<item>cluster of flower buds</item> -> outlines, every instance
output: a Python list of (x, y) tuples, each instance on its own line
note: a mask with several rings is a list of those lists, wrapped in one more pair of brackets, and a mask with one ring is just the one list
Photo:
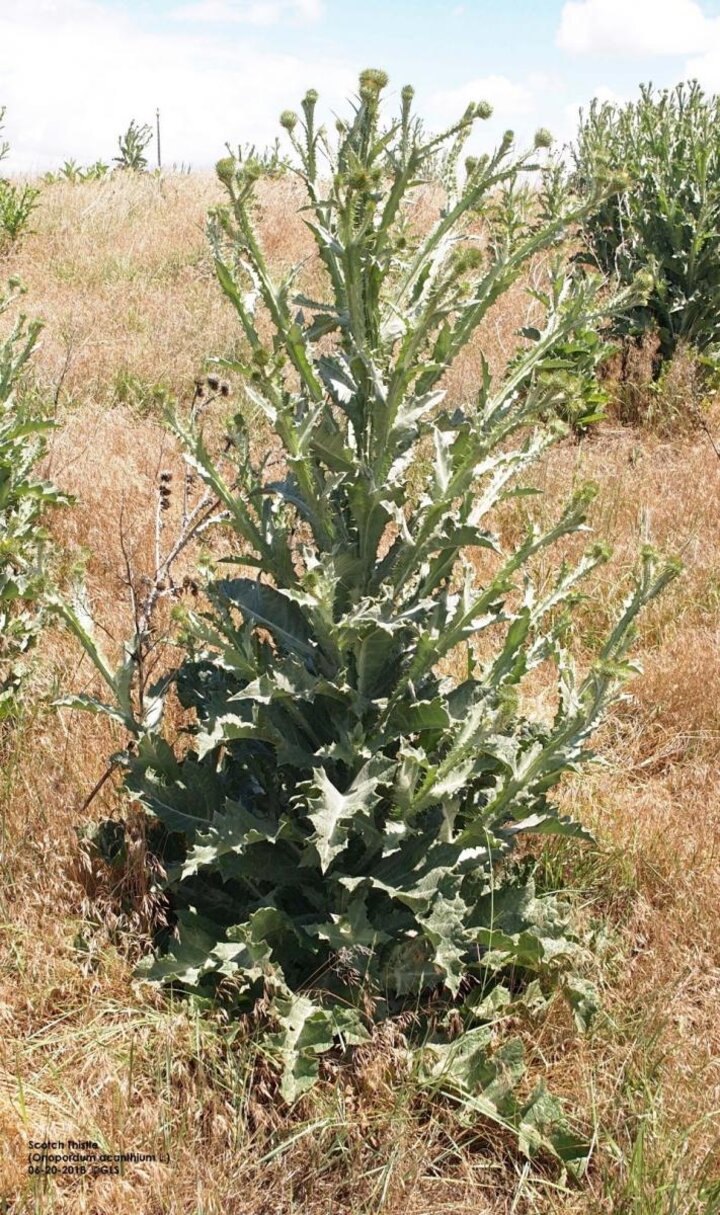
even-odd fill
[(197, 379), (195, 382), (195, 393), (197, 398), (202, 398), (205, 394), (207, 388), (213, 394), (218, 393), (224, 397), (230, 396), (230, 385), (216, 374), (212, 373), (203, 379)]
[(168, 471), (164, 471), (160, 473), (159, 482), (159, 487), (160, 509), (164, 511), (168, 509), (170, 504), (171, 489), (172, 473)]

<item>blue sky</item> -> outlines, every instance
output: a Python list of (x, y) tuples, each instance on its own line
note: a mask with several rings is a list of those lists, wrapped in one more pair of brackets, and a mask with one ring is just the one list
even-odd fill
[(720, 0), (411, 0), (0, 0), (0, 104), (7, 105), (6, 132), (13, 149), (8, 171), (30, 172), (56, 166), (69, 156), (83, 162), (114, 156), (117, 135), (133, 119), (152, 122), (157, 105), (162, 113), (164, 161), (205, 167), (222, 155), (225, 141), (269, 143), (277, 132), (277, 114), (298, 102), (307, 86), (318, 87), (327, 116), (342, 109), (363, 66), (383, 67), (391, 76), (390, 101), (406, 81), (416, 86), (418, 109), (433, 130), (459, 114), (470, 99), (490, 99), (496, 111), (478, 139), (491, 144), (507, 126), (513, 128), (522, 144), (539, 125), (549, 127), (561, 142), (572, 136), (578, 109), (596, 95), (618, 101), (633, 97), (641, 80), (666, 86), (694, 75), (710, 90), (720, 89)]

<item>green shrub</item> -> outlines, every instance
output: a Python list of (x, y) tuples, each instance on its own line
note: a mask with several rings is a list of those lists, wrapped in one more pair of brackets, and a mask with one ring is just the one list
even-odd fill
[[(26, 666), (27, 655), (36, 637), (40, 622), (42, 597), (45, 586), (43, 559), (48, 537), (42, 527), (42, 515), (48, 506), (69, 501), (50, 484), (37, 478), (34, 470), (44, 451), (44, 435), (51, 425), (19, 401), (16, 390), (19, 378), (33, 351), (40, 327), (37, 321), (29, 324), (21, 314), (0, 348), (0, 722), (14, 714), (18, 706), (17, 698)], [(16, 304), (19, 293), (18, 282), (12, 281), (8, 290), (0, 295), (0, 319)]]
[[(17, 185), (4, 178), (0, 178), (0, 254), (5, 252), (28, 232), (30, 215), (36, 206), (40, 191), (29, 184)], [(6, 157), (9, 150), (8, 142), (0, 142), (0, 162)], [(0, 106), (0, 131), (2, 131), (5, 108)]]
[(253, 144), (238, 145), (237, 153), (234, 154), (230, 145), (226, 145), (230, 153), (239, 163), (248, 167), (251, 163), (255, 165), (262, 175), (271, 179), (276, 179), (285, 175), (290, 167), (289, 158), (281, 151), (279, 138), (276, 138), (273, 144), (259, 149)]
[(102, 180), (109, 172), (109, 165), (99, 160), (86, 166), (79, 165), (73, 158), (67, 159), (57, 172), (49, 172), (44, 175), (44, 181), (48, 184), (53, 184), (59, 182), (68, 182), (72, 184), (78, 184), (90, 181)]
[(147, 170), (147, 159), (144, 152), (152, 139), (152, 130), (148, 124), (138, 125), (133, 119), (126, 132), (118, 137), (119, 155), (113, 159), (119, 168), (140, 172)]
[(36, 207), (40, 191), (30, 184), (18, 185), (5, 180), (0, 180), (0, 252), (19, 242), (21, 238), (30, 231), (29, 223), (31, 214)]
[[(494, 154), (471, 161), (426, 234), (412, 233), (406, 211), (427, 160), (444, 143), (459, 150), (485, 106), (470, 106), (459, 123), (433, 141), (422, 142), (411, 114), (412, 89), (403, 90), (400, 120), (380, 134), (381, 73), (365, 72), (357, 104), (333, 149), (315, 118), (316, 93), (305, 96), (302, 117), (283, 114), (307, 193), (306, 217), (326, 274), (327, 296), (313, 300), (296, 291), (293, 275), (274, 283), (253, 224), (255, 166), (228, 158), (217, 166), (230, 200), (211, 221), (218, 278), (240, 321), (247, 354), (231, 367), (244, 378), (247, 400), (263, 411), (277, 437), (277, 450), (258, 456), (241, 415), (230, 426), (224, 459), (212, 455), (200, 422), (173, 421), (193, 467), (224, 513), (234, 553), (206, 588), (207, 610), (186, 612), (187, 655), (172, 677), (174, 692), (193, 722), (176, 750), (158, 734), (156, 701), (142, 723), (130, 692), (137, 638), (116, 675), (70, 608), (64, 614), (115, 691), (114, 713), (136, 737), (125, 756), (126, 785), (166, 831), (167, 891), (178, 927), (147, 974), (194, 995), (263, 1018), (289, 1101), (315, 1082), (322, 1054), (365, 1041), (375, 1021), (401, 1014), (422, 1048), (417, 1067), (437, 1091), (460, 1093), (473, 1111), (519, 1127), (527, 1151), (544, 1145), (571, 1156), (577, 1149), (558, 1136), (559, 1112), (540, 1089), (521, 1103), (522, 1046), (516, 1038), (491, 1052), (492, 1023), (502, 1013), (543, 1006), (554, 985), (563, 987), (581, 1021), (592, 1010), (591, 992), (570, 970), (582, 954), (560, 900), (536, 893), (531, 867), (514, 859), (516, 844), (528, 832), (582, 835), (581, 827), (559, 816), (549, 790), (587, 758), (586, 742), (629, 668), (626, 657), (636, 613), (676, 572), (648, 553), (621, 615), (591, 669), (578, 677), (562, 642), (579, 582), (606, 556), (596, 545), (574, 567), (559, 563), (553, 585), (537, 585), (532, 574), (537, 555), (583, 527), (592, 488), (580, 489), (547, 533), (530, 521), (518, 546), (504, 553), (489, 521), (496, 506), (526, 492), (525, 475), (554, 437), (535, 423), (558, 403), (557, 379), (542, 372), (544, 360), (603, 315), (599, 282), (576, 275), (547, 293), (545, 314), (520, 357), (494, 379), (486, 369), (477, 402), (465, 411), (443, 409), (443, 374), (538, 251), (553, 246), (575, 217), (568, 213), (518, 224), (493, 219), (486, 240), (472, 235), (472, 218), (493, 213), (499, 190), (535, 168), (536, 154), (515, 155), (510, 132)], [(558, 706), (547, 720), (520, 711), (517, 691), (525, 676), (547, 660), (557, 666)], [(436, 453), (419, 495), (409, 495), (407, 470), (428, 440)], [(459, 655), (466, 674), (453, 680), (441, 668)], [(481, 662), (472, 646), (479, 634), (488, 648)], [(471, 554), (484, 555), (480, 577)]]
[(143, 417), (155, 416), (161, 418), (173, 399), (172, 389), (165, 380), (149, 381), (134, 374), (126, 367), (121, 367), (115, 372), (112, 382), (113, 399), (116, 403), (126, 405)]
[[(587, 216), (583, 227), (591, 255), (602, 270), (629, 284), (641, 270), (653, 275), (647, 302), (628, 310), (622, 332), (638, 336), (656, 329), (660, 345), (656, 368), (674, 353), (680, 339), (704, 352), (716, 344), (720, 335), (720, 98), (705, 96), (696, 82), (656, 93), (651, 86), (642, 86), (640, 100), (623, 106), (594, 101), (583, 118), (574, 150), (574, 184), (581, 194), (596, 191), (598, 184), (616, 178), (614, 188)], [(624, 181), (617, 181), (618, 170), (626, 174)]]

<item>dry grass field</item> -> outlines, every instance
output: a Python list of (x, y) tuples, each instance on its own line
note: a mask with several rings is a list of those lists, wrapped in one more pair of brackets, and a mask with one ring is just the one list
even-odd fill
[[(0, 1210), (19, 1215), (306, 1215), (494, 1215), (531, 1212), (571, 1215), (689, 1215), (720, 1210), (720, 462), (704, 430), (671, 424), (685, 384), (680, 367), (668, 425), (630, 428), (611, 418), (582, 443), (564, 440), (534, 478), (544, 491), (538, 510), (553, 513), (579, 478), (600, 482), (592, 524), (615, 548), (580, 615), (575, 641), (580, 659), (600, 635), (643, 539), (681, 555), (687, 571), (643, 619), (637, 652), (644, 668), (598, 740), (605, 765), (563, 785), (562, 803), (595, 832), (596, 845), (562, 841), (540, 849), (543, 878), (574, 890), (578, 917), (594, 935), (605, 1011), (598, 1027), (584, 1039), (558, 1008), (528, 1041), (534, 1075), (543, 1075), (594, 1144), (586, 1178), (577, 1185), (548, 1168), (531, 1169), (492, 1126), (461, 1127), (452, 1110), (429, 1105), (404, 1082), (401, 1054), (382, 1032), (343, 1079), (325, 1083), (288, 1116), (274, 1101), (260, 1048), (132, 978), (148, 910), (141, 825), (121, 877), (84, 867), (76, 830), (82, 821), (126, 813), (121, 795), (109, 780), (84, 814), (81, 807), (122, 739), (97, 718), (48, 706), (58, 689), (87, 690), (93, 677), (70, 636), (51, 629), (37, 651), (24, 720), (2, 754), (2, 880), (0, 900)], [(114, 177), (99, 183), (45, 187), (32, 234), (1, 268), (27, 284), (27, 311), (47, 323), (29, 387), (57, 412), (47, 472), (78, 501), (51, 521), (63, 554), (62, 579), (82, 567), (104, 643), (111, 651), (130, 629), (121, 539), (138, 572), (149, 566), (157, 475), (181, 459), (160, 418), (167, 399), (187, 400), (208, 356), (232, 352), (237, 325), (215, 282), (203, 228), (206, 209), (220, 194), (212, 179), (194, 175), (164, 178)], [(25, 1170), (29, 1139), (96, 1140), (109, 1151), (146, 1153), (169, 1159), (125, 1165), (124, 1175), (90, 1180), (29, 1178)], [(263, 187), (261, 230), (276, 267), (311, 255), (290, 179)], [(524, 296), (518, 291), (512, 305), (486, 325), (479, 341), (492, 364), (512, 348), (513, 332), (523, 321)], [(478, 350), (473, 349), (456, 369), (448, 389), (460, 399), (470, 397), (478, 376)]]

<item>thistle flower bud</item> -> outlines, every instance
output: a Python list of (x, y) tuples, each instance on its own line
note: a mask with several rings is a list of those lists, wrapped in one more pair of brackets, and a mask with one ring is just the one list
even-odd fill
[(653, 289), (657, 283), (653, 272), (649, 269), (641, 269), (635, 276), (632, 283), (633, 288), (640, 299), (647, 296)]
[(534, 147), (537, 149), (549, 148), (553, 142), (553, 137), (550, 131), (546, 128), (539, 128), (536, 132), (534, 138)]
[(366, 92), (376, 95), (387, 86), (389, 78), (386, 72), (379, 69), (366, 69), (360, 73), (359, 81), (361, 95)]
[(592, 558), (601, 562), (607, 562), (612, 555), (612, 546), (605, 541), (597, 541), (589, 547), (587, 555)]
[(280, 125), (289, 132), (292, 132), (298, 122), (298, 116), (293, 110), (284, 110), (280, 116)]
[(476, 246), (470, 246), (459, 251), (456, 255), (454, 261), (454, 266), (456, 273), (460, 275), (478, 269), (483, 265), (484, 257), (481, 249)]
[(401, 99), (404, 103), (409, 104), (413, 100), (415, 93), (413, 86), (407, 85), (401, 89)]
[(366, 170), (360, 169), (348, 177), (348, 184), (352, 189), (360, 191), (368, 189), (371, 183), (370, 177)]
[(219, 160), (216, 165), (216, 173), (221, 182), (227, 186), (231, 185), (235, 172), (235, 159), (229, 156)]
[(244, 165), (242, 171), (243, 178), (247, 182), (253, 182), (259, 179), (262, 175), (262, 168), (259, 162), (254, 159), (249, 159)]
[(483, 120), (487, 120), (492, 116), (493, 108), (489, 102), (484, 100), (476, 104), (476, 110), (475, 110), (477, 117)]
[(307, 106), (312, 106), (316, 105), (319, 98), (319, 93), (314, 89), (309, 89), (306, 93), (302, 103)]

